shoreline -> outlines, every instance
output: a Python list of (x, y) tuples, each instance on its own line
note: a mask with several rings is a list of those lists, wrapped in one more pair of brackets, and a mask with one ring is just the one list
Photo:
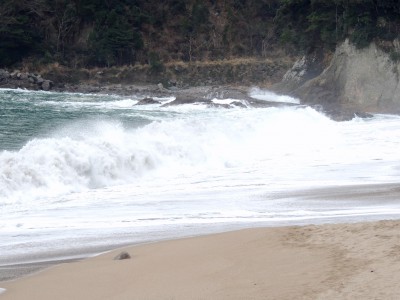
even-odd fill
[[(135, 96), (141, 96), (136, 105), (154, 104), (162, 106), (174, 106), (197, 103), (202, 103), (214, 108), (221, 108), (228, 109), (234, 107), (241, 107), (262, 108), (296, 106), (303, 107), (308, 106), (324, 114), (329, 118), (335, 121), (349, 121), (356, 117), (367, 119), (373, 117), (373, 113), (379, 113), (379, 111), (371, 112), (363, 110), (346, 107), (328, 107), (318, 104), (304, 104), (299, 98), (299, 103), (283, 102), (278, 102), (274, 100), (261, 100), (250, 95), (252, 89), (257, 88), (270, 92), (276, 95), (285, 95), (291, 97), (289, 93), (282, 93), (271, 86), (257, 85), (231, 84), (209, 85), (182, 87), (173, 87), (165, 88), (162, 83), (156, 84), (128, 84), (124, 83), (116, 84), (94, 84), (80, 83), (61, 88), (54, 88), (45, 92), (62, 93), (104, 95), (124, 97)], [(29, 92), (43, 92), (42, 90), (38, 90), (19, 88), (12, 86), (0, 86), (0, 90), (21, 90)], [(152, 98), (169, 98), (173, 97), (176, 99), (166, 104), (164, 104)], [(229, 99), (233, 100), (231, 104), (224, 104), (213, 102), (214, 99), (220, 100)], [(240, 101), (246, 101), (245, 105)]]
[(28, 276), (33, 276), (38, 273), (47, 269), (61, 264), (74, 262), (90, 258), (90, 257), (85, 257), (73, 259), (74, 258), (68, 259), (57, 259), (45, 261), (45, 260), (41, 261), (24, 263), (15, 263), (7, 265), (0, 266), (0, 272), (9, 274), (4, 276), (0, 277), (0, 283), (5, 282), (9, 282), (27, 277)]
[[(399, 252), (400, 220), (353, 223), (254, 228), (238, 230), (215, 234), (136, 245), (116, 249), (88, 259), (60, 264), (25, 277), (10, 281), (0, 282), (0, 288), (5, 288), (7, 292), (0, 294), (0, 299), (25, 299), (29, 298), (52, 299), (57, 295), (57, 299), (134, 299), (199, 299), (345, 299), (394, 299), (400, 292), (396, 282), (400, 279)], [(126, 251), (131, 255), (131, 259), (123, 260), (113, 260), (122, 251)]]
[[(336, 205), (331, 207), (333, 202), (352, 201), (354, 207), (364, 205), (364, 215), (342, 215), (316, 218), (285, 220), (266, 221), (262, 222), (199, 224), (191, 226), (185, 226), (181, 228), (177, 225), (168, 229), (163, 230), (154, 228), (147, 232), (146, 236), (133, 233), (130, 236), (127, 232), (103, 233), (101, 238), (102, 242), (98, 243), (94, 237), (86, 240), (81, 238), (69, 240), (75, 247), (68, 247), (61, 245), (55, 246), (59, 241), (53, 239), (53, 247), (39, 251), (33, 252), (27, 247), (25, 254), (13, 255), (12, 251), (7, 255), (3, 255), (0, 266), (0, 283), (11, 280), (17, 280), (62, 263), (86, 260), (104, 253), (128, 247), (152, 244), (224, 233), (228, 232), (258, 228), (272, 229), (299, 226), (303, 227), (312, 226), (324, 226), (361, 223), (366, 222), (378, 222), (382, 220), (398, 220), (399, 211), (391, 205), (399, 198), (400, 190), (397, 183), (386, 183), (384, 184), (377, 184), (324, 187), (318, 188), (283, 192), (275, 195), (275, 199), (284, 199), (294, 197), (300, 197), (303, 202), (312, 202), (316, 199), (324, 198), (328, 210), (337, 209)], [(318, 210), (318, 206), (311, 209)], [(380, 206), (373, 211), (376, 205)], [(383, 209), (384, 205), (389, 207)]]

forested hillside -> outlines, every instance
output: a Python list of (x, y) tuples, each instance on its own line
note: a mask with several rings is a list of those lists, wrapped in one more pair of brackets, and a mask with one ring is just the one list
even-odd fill
[(322, 45), (326, 47), (334, 48), (338, 42), (343, 41), (346, 37), (359, 48), (367, 47), (372, 40), (376, 38), (381, 41), (392, 41), (399, 36), (400, 30), (400, 1), (396, 0), (313, 0), (309, 1), (305, 0), (283, 0), (277, 12), (277, 21), (280, 25), (279, 35), (281, 42), (292, 44), (302, 49), (309, 49), (316, 46)]
[[(338, 42), (348, 37), (359, 47), (363, 47), (376, 38), (392, 52), (391, 43), (400, 34), (400, 5), (398, 0), (250, 0), (246, 1), (232, 0), (167, 0), (163, 1), (143, 0), (0, 0), (0, 67), (9, 66), (20, 63), (32, 63), (40, 65), (56, 62), (73, 68), (80, 67), (130, 65), (137, 63), (148, 64), (155, 70), (162, 67), (163, 63), (170, 61), (196, 61), (243, 57), (267, 57), (282, 51), (298, 54), (320, 47), (332, 50)], [(393, 54), (394, 59), (398, 54), (395, 50)]]

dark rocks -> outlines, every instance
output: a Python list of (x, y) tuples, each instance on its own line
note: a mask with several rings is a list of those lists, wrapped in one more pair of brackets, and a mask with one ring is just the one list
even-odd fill
[(373, 117), (373, 115), (369, 113), (356, 110), (349, 108), (342, 107), (338, 106), (340, 107), (325, 107), (321, 109), (321, 106), (318, 110), (325, 114), (333, 120), (338, 121), (349, 121), (355, 118), (369, 118)]
[(8, 71), (1, 69), (0, 70), (0, 82), (4, 80), (6, 80), (11, 77), (10, 73)]
[(163, 107), (170, 106), (186, 104), (201, 103), (205, 103), (210, 104), (212, 100), (204, 98), (204, 95), (200, 95), (196, 93), (184, 93), (182, 94), (178, 94), (176, 97), (176, 99), (163, 105)]
[(17, 70), (15, 70), (10, 74), (11, 78), (15, 79), (17, 76), (17, 74), (20, 72)]
[(53, 84), (52, 81), (48, 80), (44, 80), (41, 85), (42, 90), (47, 91), (49, 91), (52, 87)]
[(158, 101), (153, 99), (154, 98), (147, 97), (149, 98), (145, 98), (139, 101), (136, 105), (143, 105), (156, 104), (160, 104), (162, 103)]
[(47, 91), (51, 90), (54, 85), (53, 81), (47, 80), (42, 78), (40, 74), (31, 73), (14, 70), (11, 74), (8, 70), (0, 69), (0, 87), (5, 88), (18, 88), (34, 90), (43, 90)]
[(39, 74), (36, 78), (36, 83), (41, 85), (44, 81), (44, 80)]
[[(288, 106), (295, 106), (299, 104), (280, 102), (274, 102), (256, 99), (249, 96), (247, 88), (231, 87), (226, 86), (222, 87), (211, 87), (196, 87), (184, 90), (176, 91), (176, 99), (163, 105), (163, 107), (169, 106), (189, 104), (204, 104), (209, 107), (218, 108), (228, 108), (239, 107), (243, 108), (252, 107), (258, 108)], [(214, 99), (221, 100), (230, 99), (229, 104), (224, 101), (213, 101)]]
[(241, 102), (239, 101), (234, 101), (231, 103), (229, 104), (236, 107), (247, 108), (247, 106)]
[(230, 87), (215, 87), (206, 86), (202, 87), (195, 87), (183, 90), (176, 90), (176, 99), (164, 105), (165, 106), (169, 106), (186, 104), (201, 103), (206, 104), (210, 106), (216, 107), (218, 106), (222, 107), (225, 105), (215, 105), (212, 102), (213, 99), (226, 99), (249, 100), (253, 100), (248, 95), (246, 90)]
[(212, 108), (224, 108), (226, 109), (233, 108), (229, 105), (231, 104), (223, 104), (211, 102), (211, 103), (208, 104), (207, 107)]
[(30, 76), (29, 75), (31, 74), (25, 73), (19, 73), (18, 75), (18, 79), (22, 80), (24, 81), (29, 80)]
[(116, 256), (115, 255), (114, 260), (121, 260), (130, 259), (131, 257), (129, 253), (124, 251), (122, 252)]

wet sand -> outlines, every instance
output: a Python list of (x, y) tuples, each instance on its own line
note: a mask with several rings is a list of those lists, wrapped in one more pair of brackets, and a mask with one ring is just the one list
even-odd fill
[(400, 221), (381, 221), (365, 223), (299, 226), (274, 228), (248, 229), (225, 233), (155, 243), (124, 248), (132, 257), (126, 260), (116, 260), (112, 259), (123, 250), (115, 250), (99, 256), (81, 261), (61, 264), (32, 275), (12, 281), (0, 283), (0, 287), (6, 289), (0, 299), (203, 299), (398, 299), (400, 292)]

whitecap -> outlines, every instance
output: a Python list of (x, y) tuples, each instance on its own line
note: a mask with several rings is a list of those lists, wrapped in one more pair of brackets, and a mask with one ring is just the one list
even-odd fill
[(285, 95), (280, 95), (268, 90), (264, 90), (256, 87), (251, 89), (249, 93), (250, 97), (260, 100), (262, 100), (272, 102), (278, 102), (287, 103), (300, 104), (300, 99)]

